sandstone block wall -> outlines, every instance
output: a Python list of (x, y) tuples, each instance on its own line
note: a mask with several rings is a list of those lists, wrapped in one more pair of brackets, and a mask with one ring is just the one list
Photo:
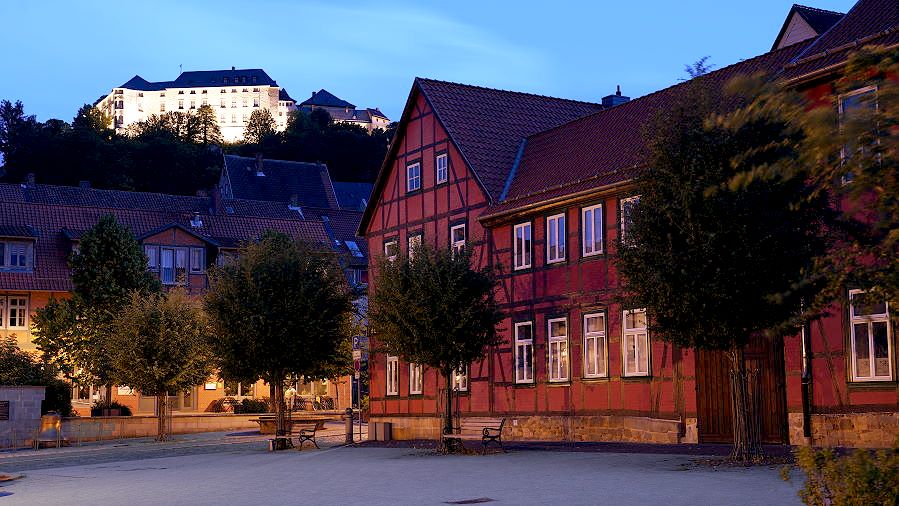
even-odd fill
[(790, 444), (804, 446), (875, 448), (884, 448), (891, 447), (899, 435), (899, 412), (885, 412), (852, 413), (838, 414), (811, 414), (811, 438), (804, 438), (802, 424), (802, 413), (789, 413), (789, 426)]
[(9, 402), (8, 420), (0, 420), (0, 448), (21, 447), (31, 446), (40, 427), (41, 413), (41, 404), (45, 397), (45, 386), (0, 386), (0, 402)]
[[(157, 418), (153, 416), (131, 416), (129, 417), (81, 417), (64, 419), (62, 425), (62, 435), (72, 443), (79, 441), (94, 441), (99, 440), (155, 436), (157, 432)], [(175, 414), (172, 420), (172, 434), (180, 434), (240, 430), (244, 431), (258, 429), (258, 423), (250, 421), (260, 416), (255, 414), (242, 415), (209, 413), (211, 414)]]

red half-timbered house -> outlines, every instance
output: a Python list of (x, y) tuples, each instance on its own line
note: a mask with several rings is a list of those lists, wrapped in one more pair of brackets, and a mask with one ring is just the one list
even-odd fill
[[(438, 373), (381, 353), (371, 360), (371, 421), (392, 422), (394, 438), (432, 438), (438, 436), (444, 388), (454, 388), (461, 416), (507, 416), (510, 437), (519, 439), (672, 442), (730, 441), (730, 397), (724, 356), (671, 346), (647, 334), (642, 308), (621, 307), (614, 297), (620, 287), (614, 261), (616, 238), (626, 233), (627, 209), (639, 201), (631, 185), (644, 160), (643, 125), (693, 85), (719, 91), (732, 76), (763, 72), (835, 105), (843, 100), (826, 92), (851, 50), (865, 44), (894, 45), (899, 41), (897, 3), (893, 0), (861, 0), (845, 15), (793, 7), (772, 51), (632, 101), (613, 95), (593, 104), (417, 78), (360, 227), (374, 255), (392, 256), (421, 240), (446, 248), (467, 242), (474, 248), (473, 262), (497, 268), (500, 279), (498, 299), (506, 317), (499, 327), (505, 342), (488, 350), (488, 357), (445, 386)], [(891, 444), (899, 428), (895, 333), (886, 303), (869, 310), (852, 307), (847, 296), (834, 304), (833, 312), (803, 335), (776, 341), (753, 341), (746, 355), (751, 367), (759, 369), (762, 383), (763, 440), (774, 443), (882, 446)], [(813, 19), (814, 30), (799, 30), (808, 19)]]

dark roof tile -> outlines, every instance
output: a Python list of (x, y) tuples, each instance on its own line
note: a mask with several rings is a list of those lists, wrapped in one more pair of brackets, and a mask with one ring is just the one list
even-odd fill
[(257, 175), (257, 159), (226, 154), (224, 158), (225, 170), (229, 183), (231, 194), (225, 196), (240, 199), (290, 203), (294, 197), (298, 200), (299, 205), (328, 208), (338, 208), (338, 203), (327, 167), (323, 164), (264, 159), (263, 164), (263, 175)]
[(310, 98), (304, 101), (299, 105), (304, 106), (311, 106), (332, 107), (349, 108), (354, 109), (356, 106), (348, 102), (337, 97), (326, 90), (322, 89), (313, 93)]

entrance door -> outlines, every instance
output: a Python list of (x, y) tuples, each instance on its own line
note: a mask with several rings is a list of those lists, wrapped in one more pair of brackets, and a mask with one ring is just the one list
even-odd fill
[[(745, 351), (746, 365), (747, 369), (757, 369), (759, 373), (756, 386), (759, 390), (760, 400), (758, 414), (761, 418), (761, 431), (762, 441), (766, 443), (783, 444), (787, 443), (787, 422), (785, 388), (785, 374), (783, 358), (783, 345), (781, 339), (768, 339), (760, 337), (751, 339)], [(733, 441), (732, 411), (730, 369), (730, 358), (723, 352), (698, 351), (697, 356), (696, 373), (699, 434), (700, 442), (712, 442), (729, 443)]]

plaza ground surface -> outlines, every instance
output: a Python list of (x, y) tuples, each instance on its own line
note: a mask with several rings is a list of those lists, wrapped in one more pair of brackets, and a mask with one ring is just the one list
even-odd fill
[(439, 456), (434, 450), (403, 447), (341, 447), (338, 427), (332, 426), (321, 442), (322, 450), (268, 452), (265, 438), (248, 433), (196, 435), (161, 444), (146, 440), (107, 443), (90, 446), (0, 454), (0, 473), (23, 475), (20, 479), (0, 484), (0, 506), (23, 504), (348, 504), (465, 504), (493, 502), (511, 504), (691, 504), (799, 504), (796, 493), (801, 482), (782, 482), (777, 465), (742, 468), (703, 465), (701, 456), (645, 452), (604, 451), (600, 448), (574, 450), (515, 447), (505, 454)]

